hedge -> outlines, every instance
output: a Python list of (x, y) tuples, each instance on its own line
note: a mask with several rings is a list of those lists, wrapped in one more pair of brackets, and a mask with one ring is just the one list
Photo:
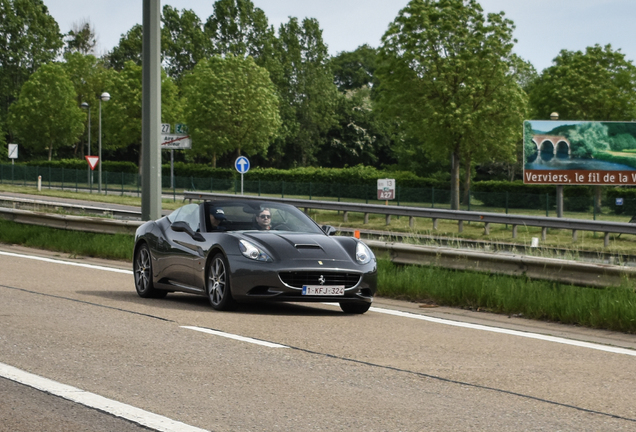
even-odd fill
[[(83, 170), (88, 168), (88, 162), (84, 159), (63, 159), (54, 161), (42, 160), (31, 161), (22, 163), (27, 166), (33, 166), (57, 168), (72, 169), (79, 169)], [(131, 174), (138, 173), (138, 168), (136, 164), (132, 162), (110, 161), (104, 161), (102, 164), (102, 171), (114, 172)]]
[[(503, 207), (525, 209), (545, 209), (547, 204), (549, 208), (554, 208), (556, 204), (556, 189), (554, 185), (533, 185), (525, 184), (521, 181), (483, 181), (472, 184), (471, 189), (474, 198), (482, 201), (485, 206), (494, 207)], [(564, 186), (564, 206), (567, 211), (588, 211), (593, 205), (594, 190), (589, 186)]]
[[(401, 188), (431, 188), (448, 189), (450, 185), (445, 181), (419, 177), (412, 172), (400, 171), (391, 172), (380, 171), (373, 167), (365, 167), (360, 165), (352, 168), (319, 168), (313, 167), (297, 168), (286, 170), (270, 168), (253, 168), (244, 175), (244, 181), (265, 182), (308, 183), (338, 185), (371, 185), (375, 187), (378, 179), (387, 178), (394, 178)], [(232, 179), (241, 177), (234, 168), (213, 168), (208, 166), (178, 162), (174, 164), (174, 175), (182, 177), (223, 179)], [(162, 167), (162, 175), (170, 176), (170, 165), (165, 163)]]

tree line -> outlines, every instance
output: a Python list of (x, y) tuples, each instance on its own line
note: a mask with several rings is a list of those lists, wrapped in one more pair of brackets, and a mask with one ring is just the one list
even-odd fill
[[(377, 48), (366, 45), (330, 57), (317, 19), (291, 17), (277, 28), (269, 24), (266, 14), (249, 0), (219, 0), (213, 3), (211, 15), (204, 21), (191, 10), (163, 6), (161, 42), (162, 66), (162, 123), (187, 123), (193, 142), (192, 150), (177, 152), (177, 160), (214, 166), (229, 166), (238, 154), (249, 155), (256, 166), (288, 169), (309, 166), (340, 167), (360, 165), (413, 172), (419, 176), (450, 180), (453, 208), (460, 206), (460, 183), (466, 193), (476, 175), (511, 180), (520, 177), (523, 151), (522, 122), (526, 119), (546, 119), (556, 110), (562, 120), (633, 120), (636, 116), (636, 68), (618, 49), (596, 45), (583, 51), (561, 51), (551, 66), (539, 74), (530, 63), (514, 54), (513, 23), (503, 13), (485, 14), (476, 0), (412, 0), (394, 17)], [(97, 120), (100, 93), (110, 92), (111, 100), (101, 103), (104, 159), (139, 161), (141, 145), (141, 72), (142, 26), (135, 24), (109, 53), (95, 56), (95, 31), (88, 21), (77, 24), (63, 35), (42, 0), (0, 0), (0, 152), (6, 152), (6, 142), (19, 142), (22, 157), (44, 159), (82, 157), (87, 149), (87, 103), (91, 111), (91, 142), (93, 150), (98, 139)]]

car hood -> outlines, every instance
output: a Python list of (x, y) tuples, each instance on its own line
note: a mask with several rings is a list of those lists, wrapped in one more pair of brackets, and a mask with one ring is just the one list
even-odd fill
[(245, 232), (242, 236), (247, 240), (262, 246), (276, 258), (281, 259), (342, 261), (351, 262), (353, 258), (342, 246), (338, 241), (331, 237), (320, 234), (297, 233), (275, 232)]

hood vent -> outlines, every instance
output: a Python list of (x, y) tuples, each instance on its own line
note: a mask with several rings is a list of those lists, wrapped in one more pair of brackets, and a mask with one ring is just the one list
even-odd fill
[(315, 243), (311, 243), (313, 244), (294, 244), (294, 246), (298, 249), (322, 249), (321, 246)]

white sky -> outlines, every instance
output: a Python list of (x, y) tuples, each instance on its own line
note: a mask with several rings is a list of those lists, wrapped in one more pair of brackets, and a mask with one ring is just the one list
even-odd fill
[[(636, 39), (633, 24), (636, 14), (636, 0), (481, 0), (480, 4), (486, 12), (503, 12), (515, 23), (516, 53), (533, 64), (539, 72), (550, 65), (561, 49), (582, 50), (595, 44), (605, 45), (610, 43), (614, 49), (620, 48), (629, 60), (636, 61)], [(270, 22), (276, 29), (291, 16), (317, 18), (323, 31), (323, 38), (329, 48), (330, 54), (334, 55), (341, 51), (351, 51), (365, 43), (377, 47), (389, 24), (409, 0), (252, 0), (255, 6), (263, 9)], [(63, 34), (68, 32), (74, 24), (86, 19), (92, 23), (98, 36), (98, 54), (108, 51), (118, 44), (120, 36), (142, 20), (142, 0), (44, 0), (49, 12), (57, 21)], [(163, 0), (161, 6), (168, 4), (178, 9), (193, 9), (204, 23), (212, 13), (213, 0)]]

